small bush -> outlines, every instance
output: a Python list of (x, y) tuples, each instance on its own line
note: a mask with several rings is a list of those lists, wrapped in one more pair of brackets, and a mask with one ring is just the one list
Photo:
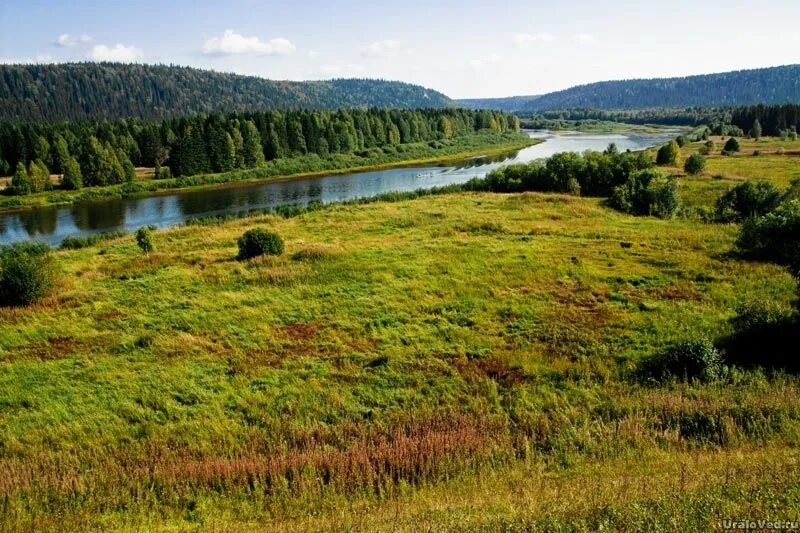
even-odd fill
[(143, 253), (148, 254), (152, 252), (154, 248), (152, 241), (152, 233), (150, 227), (140, 227), (136, 233), (136, 241), (138, 246), (142, 251)]
[(727, 358), (730, 363), (746, 367), (758, 367), (796, 371), (800, 368), (797, 346), (800, 341), (800, 322), (797, 313), (772, 301), (758, 301), (749, 303), (739, 309), (736, 317), (731, 320), (733, 333), (721, 343)]
[(788, 266), (796, 276), (800, 275), (800, 200), (792, 200), (779, 205), (776, 209), (762, 217), (756, 217), (746, 220), (742, 227), (737, 243), (739, 250), (746, 255), (759, 259), (773, 261)]
[(686, 161), (684, 165), (684, 169), (686, 173), (691, 175), (695, 175), (699, 174), (705, 170), (706, 164), (706, 160), (704, 156), (698, 153), (696, 154), (692, 154)]
[(679, 144), (674, 140), (669, 143), (662, 146), (657, 153), (656, 164), (660, 166), (677, 166), (680, 164), (681, 152)]
[(609, 201), (610, 205), (618, 210), (637, 215), (650, 215), (662, 218), (668, 218), (674, 215), (680, 205), (680, 198), (678, 193), (676, 180), (672, 178), (665, 178), (658, 170), (650, 169), (637, 172), (630, 176), (626, 183), (615, 188)]
[(735, 153), (740, 151), (740, 145), (737, 139), (732, 136), (726, 143), (722, 151), (723, 155), (731, 155)]
[(640, 366), (639, 370), (642, 377), (659, 382), (665, 382), (673, 380), (682, 381), (697, 381), (710, 382), (721, 378), (724, 374), (726, 369), (721, 354), (709, 340), (703, 338), (698, 340), (684, 341), (677, 343), (660, 353), (644, 361)]
[(729, 190), (716, 201), (716, 211), (718, 219), (726, 221), (740, 221), (752, 217), (765, 215), (776, 208), (781, 200), (781, 191), (770, 182), (762, 182), (746, 181)]
[(0, 304), (5, 305), (26, 305), (34, 302), (47, 294), (55, 284), (56, 274), (56, 267), (48, 245), (41, 243), (19, 243), (0, 248)]
[(264, 255), (281, 255), (284, 250), (284, 245), (282, 239), (278, 234), (268, 230), (260, 228), (256, 228), (246, 232), (238, 241), (239, 250), (238, 259), (243, 260)]

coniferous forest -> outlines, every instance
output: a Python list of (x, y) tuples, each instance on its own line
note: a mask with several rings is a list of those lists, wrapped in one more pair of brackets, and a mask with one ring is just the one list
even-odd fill
[(0, 122), (0, 169), (5, 174), (13, 173), (11, 188), (17, 195), (43, 191), (49, 182), (49, 173), (62, 174), (65, 188), (114, 184), (133, 180), (136, 165), (156, 168), (156, 177), (183, 176), (256, 167), (268, 160), (312, 154), (327, 157), (333, 154), (368, 153), (372, 150), (414, 142), (434, 142), (482, 131), (499, 133), (519, 130), (519, 121), (515, 116), (495, 111), (475, 111), (460, 109), (365, 109), (331, 111), (298, 110), (200, 115), (160, 121), (124, 120), (113, 122), (70, 122), (54, 124), (34, 123), (19, 124), (8, 122)]
[(451, 99), (436, 91), (407, 83), (369, 79), (341, 79), (300, 82), (270, 80), (262, 78), (178, 66), (108, 63), (67, 63), (59, 64), (0, 65), (0, 119), (19, 121), (53, 121), (99, 119), (158, 119), (204, 113), (282, 109), (324, 109), (377, 107), (396, 108), (434, 108), (455, 106)]

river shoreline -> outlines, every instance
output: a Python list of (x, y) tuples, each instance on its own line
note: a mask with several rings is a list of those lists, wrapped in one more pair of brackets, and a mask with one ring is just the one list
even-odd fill
[[(339, 168), (332, 168), (272, 176), (264, 176), (190, 185), (158, 187), (178, 179), (137, 181), (132, 183), (89, 188), (76, 191), (66, 191), (58, 190), (34, 195), (10, 198), (21, 200), (25, 205), (0, 205), (0, 214), (25, 212), (40, 208), (59, 207), (110, 200), (142, 198), (200, 190), (210, 190), (252, 185), (291, 181), (311, 178), (403, 168), (434, 166), (444, 166), (471, 158), (491, 157), (515, 152), (546, 141), (528, 137), (500, 143), (488, 143), (482, 146), (461, 151), (427, 157), (409, 159)], [(125, 190), (126, 186), (155, 187), (142, 190)], [(224, 175), (224, 173), (201, 175), (211, 178)], [(248, 169), (253, 173), (258, 173), (261, 168)], [(249, 171), (245, 170), (239, 171), (243, 174)], [(189, 180), (196, 177), (188, 176)]]

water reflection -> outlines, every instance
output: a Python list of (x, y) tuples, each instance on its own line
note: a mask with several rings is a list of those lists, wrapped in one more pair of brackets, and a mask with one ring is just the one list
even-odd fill
[(326, 203), (372, 196), (391, 191), (401, 192), (465, 182), (474, 177), (480, 177), (501, 165), (530, 161), (566, 151), (604, 150), (612, 141), (622, 150), (639, 150), (662, 142), (674, 136), (674, 131), (655, 135), (644, 134), (626, 135), (554, 135), (548, 132), (528, 132), (533, 137), (545, 139), (544, 143), (513, 153), (467, 159), (451, 166), (411, 167), (268, 183), (233, 185), (214, 189), (186, 191), (159, 196), (130, 199), (116, 199), (83, 203), (68, 207), (46, 207), (25, 211), (0, 214), (0, 244), (35, 239), (56, 245), (67, 236), (84, 235), (121, 230), (131, 231), (143, 225), (172, 226), (194, 217), (239, 213), (289, 204)]

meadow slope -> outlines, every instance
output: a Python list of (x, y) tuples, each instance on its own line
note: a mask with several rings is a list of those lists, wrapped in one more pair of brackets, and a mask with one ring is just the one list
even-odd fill
[[(271, 215), (156, 232), (154, 254), (142, 255), (131, 236), (56, 254), (64, 274), (56, 294), (29, 308), (0, 308), (0, 529), (299, 530), (310, 528), (379, 530), (531, 528), (705, 529), (740, 512), (774, 519), (797, 516), (800, 487), (788, 473), (797, 468), (800, 427), (800, 379), (780, 372), (735, 371), (718, 384), (645, 385), (631, 375), (638, 362), (678, 339), (725, 336), (738, 305), (765, 298), (790, 307), (797, 287), (789, 274), (779, 266), (742, 260), (731, 254), (738, 227), (683, 219), (636, 218), (607, 209), (600, 200), (561, 195), (458, 193), (391, 202), (331, 206), (290, 218)], [(286, 239), (283, 256), (236, 262), (236, 238), (251, 227), (270, 227)]]

